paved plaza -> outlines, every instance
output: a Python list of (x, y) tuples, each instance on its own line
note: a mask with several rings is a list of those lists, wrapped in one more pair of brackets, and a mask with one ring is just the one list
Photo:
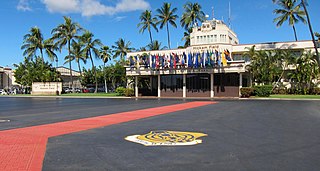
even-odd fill
[[(99, 171), (106, 170), (201, 170), (319, 170), (320, 142), (320, 101), (280, 100), (189, 100), (167, 99), (111, 99), (55, 98), (22, 98), (0, 97), (0, 125), (0, 170), (38, 170), (55, 171), (68, 170), (72, 171), (91, 170)], [(147, 146), (127, 141), (125, 137), (138, 134), (143, 134), (159, 130), (197, 132), (207, 134), (207, 136), (201, 137), (202, 143), (190, 146)]]

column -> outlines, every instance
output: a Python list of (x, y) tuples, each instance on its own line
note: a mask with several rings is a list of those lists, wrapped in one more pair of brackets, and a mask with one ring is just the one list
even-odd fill
[(138, 97), (138, 76), (135, 76), (135, 96)]
[(240, 90), (242, 87), (242, 80), (243, 74), (241, 73), (239, 73), (239, 98), (241, 95), (241, 91)]
[(158, 78), (158, 97), (161, 97), (161, 77), (159, 73)]
[(186, 98), (186, 74), (183, 74), (183, 98)]
[(214, 96), (214, 73), (211, 73), (210, 76), (210, 81), (211, 89), (210, 87), (211, 93), (210, 97), (213, 98)]

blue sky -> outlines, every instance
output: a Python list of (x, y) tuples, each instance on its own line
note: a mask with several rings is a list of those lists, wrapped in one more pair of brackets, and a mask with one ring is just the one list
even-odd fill
[[(139, 33), (137, 26), (140, 14), (146, 9), (152, 10), (154, 16), (156, 13), (156, 9), (161, 7), (164, 2), (171, 2), (172, 6), (178, 8), (177, 15), (180, 17), (183, 12), (183, 5), (188, 1), (158, 0), (151, 1), (143, 0), (1, 0), (0, 5), (0, 16), (2, 24), (0, 28), (1, 35), (0, 42), (0, 66), (11, 66), (15, 63), (23, 61), (22, 51), (20, 48), (23, 42), (23, 36), (29, 32), (30, 28), (36, 26), (40, 28), (46, 40), (50, 37), (51, 30), (59, 24), (63, 23), (63, 16), (70, 16), (73, 21), (77, 22), (84, 28), (89, 30), (106, 45), (111, 47), (119, 38), (123, 38), (127, 41), (131, 41), (134, 48), (139, 48), (148, 44), (150, 42), (148, 32), (143, 34)], [(238, 36), (241, 44), (284, 41), (294, 41), (293, 29), (286, 23), (278, 29), (272, 21), (276, 16), (271, 12), (278, 7), (269, 0), (230, 0), (231, 8), (231, 26)], [(201, 5), (204, 12), (212, 18), (212, 7), (214, 7), (214, 17), (227, 22), (228, 18), (228, 7), (229, 1), (216, 1), (200, 0), (196, 1), (190, 0), (190, 2), (197, 2)], [(314, 31), (320, 32), (320, 18), (319, 16), (320, 0), (308, 0), (309, 4), (308, 8), (313, 26)], [(178, 28), (174, 28), (170, 26), (170, 31), (171, 47), (174, 48), (185, 43), (181, 40), (184, 30), (180, 27), (180, 18), (177, 21)], [(299, 23), (296, 27), (299, 40), (310, 40), (311, 38), (307, 25)], [(157, 33), (153, 30), (152, 34), (155, 40), (159, 40), (163, 46), (167, 46), (166, 31), (164, 28)], [(63, 64), (63, 60), (65, 53), (58, 53), (59, 61), (59, 66)], [(96, 60), (96, 65), (102, 65), (102, 61)], [(72, 68), (76, 68), (75, 63)], [(84, 67), (90, 67), (90, 64)]]

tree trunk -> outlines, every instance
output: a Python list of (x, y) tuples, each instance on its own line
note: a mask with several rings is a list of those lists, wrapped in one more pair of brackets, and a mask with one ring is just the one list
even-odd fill
[(43, 51), (41, 47), (40, 50), (42, 61), (43, 66), (44, 64), (44, 62)]
[(104, 79), (105, 89), (105, 93), (108, 93), (107, 86), (106, 78), (105, 67), (105, 62), (103, 66), (104, 68), (103, 67), (104, 75)]
[[(70, 75), (71, 85), (72, 91), (74, 94), (74, 88), (73, 81), (72, 70), (71, 59), (69, 62)], [(68, 40), (68, 49), (69, 57), (71, 55), (70, 40)], [(70, 88), (70, 83), (69, 86)]]
[(294, 25), (292, 26), (293, 28), (295, 39), (295, 41), (298, 41), (295, 27)]
[(96, 72), (96, 71), (92, 57), (91, 52), (89, 49), (89, 54), (92, 65), (92, 69), (94, 73), (95, 77), (95, 89), (94, 93), (97, 93), (98, 85), (97, 77)]
[(306, 5), (304, 0), (301, 0), (301, 2), (304, 8), (306, 15), (307, 19), (310, 32), (314, 46), (316, 54), (318, 65), (319, 67), (320, 65), (319, 53), (318, 51), (316, 42), (314, 36), (314, 32), (313, 32), (311, 24), (309, 15), (307, 10)]
[(149, 34), (151, 42), (152, 45), (153, 43), (152, 37), (151, 30), (149, 30)]
[(82, 73), (80, 65), (80, 61), (78, 61), (78, 67), (80, 74), (81, 77), (82, 75)]
[(168, 40), (168, 45), (169, 49), (171, 49), (170, 45), (170, 41), (169, 30), (168, 23), (166, 24), (167, 28)]

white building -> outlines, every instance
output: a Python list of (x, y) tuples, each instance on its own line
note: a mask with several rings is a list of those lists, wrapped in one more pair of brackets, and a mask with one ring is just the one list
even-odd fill
[(15, 79), (13, 70), (11, 68), (7, 67), (0, 67), (0, 89), (6, 89), (10, 88), (15, 85), (17, 85), (17, 83), (15, 83)]
[(289, 49), (297, 53), (301, 53), (305, 50), (314, 50), (312, 41), (282, 42), (275, 42), (251, 44), (240, 44), (236, 34), (222, 21), (213, 19), (203, 22), (200, 27), (194, 27), (193, 31), (190, 35), (190, 47), (183, 49), (162, 50), (142, 52), (133, 52), (126, 54), (130, 65), (126, 69), (127, 76), (133, 76), (135, 83), (135, 96), (142, 96), (171, 97), (227, 97), (239, 97), (241, 87), (250, 86), (251, 81), (251, 77), (245, 67), (250, 61), (243, 56), (243, 53), (253, 46), (258, 50)]

